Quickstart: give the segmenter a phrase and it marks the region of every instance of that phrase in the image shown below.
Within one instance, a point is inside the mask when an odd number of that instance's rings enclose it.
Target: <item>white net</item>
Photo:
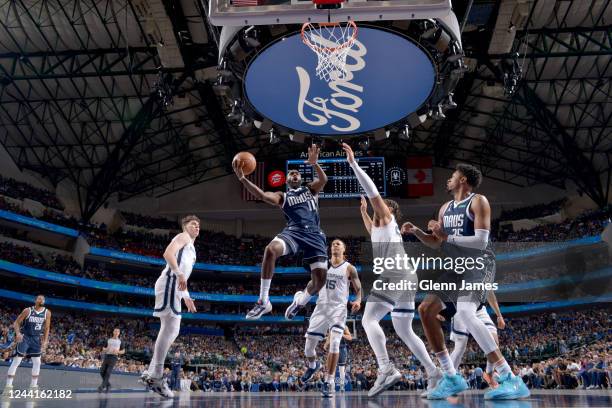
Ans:
[[[345,78],[347,74],[345,67],[347,56],[357,36],[357,25],[352,21],[345,23],[305,23],[302,28],[302,40],[317,56],[316,76],[327,82],[334,80],[341,80]]]

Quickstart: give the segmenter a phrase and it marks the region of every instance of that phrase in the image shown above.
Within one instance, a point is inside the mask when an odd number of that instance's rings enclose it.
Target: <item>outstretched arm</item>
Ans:
[[[363,169],[361,169],[355,159],[353,149],[347,144],[343,142],[342,146],[347,155],[347,159],[357,178],[361,186],[364,190],[372,205],[374,212],[379,218],[383,220],[384,226],[390,222],[392,216],[389,209],[380,195],[375,184]]]
[[[315,195],[322,191],[328,180],[327,176],[321,167],[318,163],[318,159],[320,151],[320,147],[316,144],[312,144],[308,150],[308,158],[307,163],[313,166],[317,174],[317,178],[314,179],[309,185],[311,190]]]
[[[372,220],[369,215],[367,211],[367,202],[364,196],[361,196],[361,205],[360,210],[362,217],[363,222],[366,229],[369,234],[371,234],[372,222]]]
[[[49,336],[51,324],[51,312],[48,308],[47,310],[47,314],[45,322],[45,328],[43,337],[42,342],[42,346],[43,350],[47,348],[46,347],[48,343]]]
[[[278,206],[282,205],[283,195],[281,192],[265,192],[249,180],[248,180],[244,174],[242,167],[238,161],[234,161],[232,164],[233,169],[236,175],[239,180],[248,191],[260,200],[269,204],[273,205]]]
[[[405,222],[402,226],[401,230],[402,234],[413,234],[418,239],[425,245],[431,248],[435,249],[440,247],[443,241],[442,239],[434,234],[428,234],[420,229],[410,222]],[[443,206],[439,211],[439,221],[441,216]],[[429,222],[432,226],[434,223],[440,223],[433,220]]]

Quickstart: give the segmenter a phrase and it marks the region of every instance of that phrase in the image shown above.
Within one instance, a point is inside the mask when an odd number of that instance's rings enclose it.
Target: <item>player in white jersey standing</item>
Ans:
[[[303,383],[309,382],[320,367],[320,363],[316,359],[316,347],[319,341],[324,339],[328,330],[330,331],[329,349],[327,357],[324,382],[322,392],[323,397],[331,397],[335,390],[335,373],[339,358],[341,340],[345,329],[347,314],[347,303],[349,299],[349,281],[356,294],[355,300],[351,302],[351,312],[356,313],[361,307],[362,290],[360,280],[355,267],[345,260],[346,244],[339,239],[334,239],[331,245],[331,258],[325,285],[319,292],[316,306],[310,318],[310,322],[306,333],[305,354],[309,365],[302,378]]]
[[[386,347],[386,337],[379,321],[390,312],[394,328],[397,334],[424,366],[428,376],[428,387],[433,388],[442,376],[431,359],[423,342],[412,329],[412,322],[415,311],[415,297],[416,291],[378,290],[374,288],[371,292],[367,302],[362,320],[362,324],[376,356],[379,370],[374,386],[367,392],[370,397],[376,396],[400,380],[402,376],[390,360]],[[343,143],[343,148],[346,153],[348,161],[374,209],[374,216],[372,220],[367,213],[367,204],[363,198],[361,208],[364,225],[370,234],[375,258],[393,258],[404,255],[403,241],[396,218],[399,218],[399,206],[395,201],[382,199],[372,179],[358,166],[350,145]],[[401,270],[386,270],[380,277],[382,281],[393,283],[404,281],[412,281],[416,287],[417,277],[415,271]]]
[[[187,289],[187,283],[196,261],[196,253],[194,245],[195,240],[199,234],[200,224],[199,218],[194,215],[188,215],[181,220],[183,232],[175,236],[164,252],[163,256],[167,263],[155,285],[155,307],[153,315],[160,318],[160,329],[155,344],[154,352],[148,370],[143,372],[141,379],[151,390],[167,398],[172,398],[174,394],[163,379],[164,362],[170,348],[180,331],[181,311],[181,299],[185,304],[189,312],[194,313],[196,309]]]

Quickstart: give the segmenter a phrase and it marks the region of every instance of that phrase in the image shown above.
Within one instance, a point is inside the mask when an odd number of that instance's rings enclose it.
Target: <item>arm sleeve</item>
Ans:
[[[363,169],[361,169],[356,160],[352,163],[350,165],[354,172],[360,184],[364,190],[368,198],[374,198],[380,195],[375,184]]]
[[[476,249],[483,250],[486,248],[488,242],[490,231],[483,229],[475,229],[475,236],[462,236],[448,235],[447,242],[458,246]]]

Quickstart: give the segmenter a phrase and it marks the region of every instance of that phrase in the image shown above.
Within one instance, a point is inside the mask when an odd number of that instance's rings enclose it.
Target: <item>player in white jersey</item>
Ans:
[[[450,340],[454,342],[455,346],[450,355],[456,370],[458,370],[464,355],[470,335],[469,330],[462,316],[454,316],[451,321],[451,329]],[[487,293],[487,301],[493,310],[497,317],[497,326],[493,322],[487,311],[486,303],[481,304],[476,314],[478,319],[482,321],[490,332],[499,347],[499,340],[497,328],[503,330],[505,327],[505,322],[501,313],[497,299],[493,290]],[[496,388],[498,385],[494,377],[494,365],[487,361],[484,377],[491,388]]]
[[[356,294],[355,300],[351,302],[351,312],[356,313],[361,307],[362,290],[360,280],[355,267],[345,260],[346,244],[339,239],[334,239],[331,245],[331,257],[325,284],[318,294],[316,306],[311,316],[306,334],[305,353],[309,366],[302,377],[303,384],[309,382],[320,367],[320,363],[316,359],[316,347],[319,341],[324,339],[328,330],[330,331],[329,351],[327,357],[324,382],[322,391],[323,397],[331,397],[335,390],[335,373],[339,358],[341,340],[344,332],[347,315],[347,305],[349,298],[349,283],[351,284]]]
[[[200,224],[199,218],[194,215],[188,215],[181,220],[183,232],[175,236],[164,252],[163,256],[167,263],[155,285],[155,307],[153,315],[160,318],[160,329],[155,344],[154,352],[148,370],[143,372],[141,379],[150,389],[167,398],[172,398],[174,394],[163,379],[164,362],[170,348],[180,331],[181,311],[181,299],[185,304],[189,312],[193,313],[197,311],[187,289],[187,283],[196,261],[196,253],[194,245],[195,240],[199,234]]]
[[[399,290],[376,289],[376,282],[399,283],[403,281],[412,282],[416,288],[417,276],[414,270],[395,269],[385,270],[377,281],[375,281],[375,288],[372,290],[367,302],[362,320],[362,324],[377,359],[379,370],[375,383],[367,394],[372,398],[392,386],[402,378],[400,373],[390,361],[386,347],[386,337],[379,322],[391,311],[393,326],[398,335],[425,367],[431,387],[435,386],[441,374],[431,359],[422,340],[415,333],[411,327],[415,312],[415,290],[399,291]],[[347,159],[375,212],[372,220],[367,213],[367,203],[363,197],[361,209],[362,217],[366,228],[371,235],[374,257],[395,259],[398,256],[404,255],[403,241],[396,219],[400,217],[399,205],[393,200],[384,200],[370,178],[358,165],[351,147],[343,142],[343,148],[346,153]]]

